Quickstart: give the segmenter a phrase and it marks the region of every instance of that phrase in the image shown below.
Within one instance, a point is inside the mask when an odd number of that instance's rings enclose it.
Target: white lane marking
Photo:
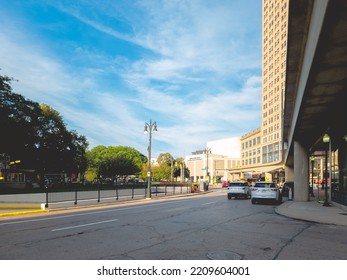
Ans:
[[[189,207],[179,207],[181,208],[177,208],[167,209],[160,212],[167,212],[178,211],[187,210],[191,208]]]
[[[106,223],[115,222],[113,221],[118,221],[118,219],[111,219],[113,220],[108,220],[97,222],[85,224],[73,226],[61,228],[53,229],[52,232],[66,230],[77,228],[89,226],[101,224]]]
[[[215,202],[210,202],[202,204],[203,205],[208,205],[213,204],[218,202],[213,201]]]

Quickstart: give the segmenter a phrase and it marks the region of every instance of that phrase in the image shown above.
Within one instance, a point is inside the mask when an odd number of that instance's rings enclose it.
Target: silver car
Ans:
[[[260,181],[255,183],[251,190],[251,201],[253,205],[257,202],[266,201],[274,202],[279,204],[282,200],[282,196],[279,189],[277,187],[275,183],[271,182]]]

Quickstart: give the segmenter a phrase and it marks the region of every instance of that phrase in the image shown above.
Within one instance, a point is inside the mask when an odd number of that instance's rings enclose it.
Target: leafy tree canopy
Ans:
[[[174,160],[170,153],[163,153],[159,154],[159,155],[157,159],[158,164],[161,166],[165,165],[170,166],[172,165],[170,164],[172,164]]]
[[[0,154],[7,154],[6,158],[10,158],[13,160],[21,159],[21,167],[35,169],[41,173],[48,172],[84,172],[86,165],[86,150],[88,146],[88,142],[84,136],[78,135],[76,131],[68,131],[62,117],[56,110],[45,104],[40,105],[37,103],[25,98],[21,95],[12,92],[11,82],[15,80],[11,78],[0,75],[0,128],[2,132],[0,139]]]
[[[146,158],[139,152],[135,149],[130,147],[124,146],[111,146],[107,147],[103,146],[97,146],[88,152],[88,172],[95,171],[95,174],[106,178],[110,178],[117,181],[119,179],[126,176],[138,174],[141,170],[141,166],[146,162]]]

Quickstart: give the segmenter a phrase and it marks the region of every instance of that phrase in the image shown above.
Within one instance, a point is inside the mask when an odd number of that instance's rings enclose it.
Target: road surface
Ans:
[[[161,199],[121,205],[60,212],[51,212],[29,217],[13,219],[0,218],[0,258],[7,260],[31,259],[38,260],[113,260],[149,260],[154,259],[169,260],[240,259],[261,260],[284,259],[347,259],[347,228],[299,221],[277,215],[274,210],[277,205],[252,205],[249,199],[236,199],[228,200],[225,189],[219,189],[209,194],[177,199]]]

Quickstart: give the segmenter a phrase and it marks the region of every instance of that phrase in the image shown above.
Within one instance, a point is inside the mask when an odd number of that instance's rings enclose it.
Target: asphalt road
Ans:
[[[276,205],[252,205],[249,199],[228,200],[225,190],[218,190],[213,193],[186,198],[163,200],[154,200],[138,203],[76,211],[71,210],[58,213],[46,213],[35,216],[15,219],[0,218],[0,258],[8,260],[30,259],[41,260],[49,259],[58,260],[100,260],[104,259],[139,260],[160,259],[164,260],[242,259],[261,260],[284,259],[309,259],[313,260],[324,259],[347,259],[347,227],[316,224],[294,220],[278,215],[274,212]]]

